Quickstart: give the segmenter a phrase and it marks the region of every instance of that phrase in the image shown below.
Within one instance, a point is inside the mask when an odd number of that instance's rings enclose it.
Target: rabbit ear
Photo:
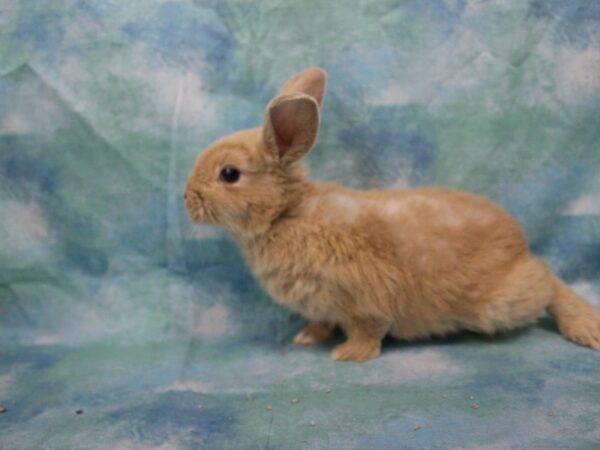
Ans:
[[[315,99],[320,107],[322,105],[325,93],[327,75],[325,71],[318,67],[311,67],[300,72],[289,79],[281,89],[278,95],[283,95],[299,93],[305,94]]]
[[[263,129],[263,139],[266,146],[267,152],[284,164],[297,160],[306,154],[315,143],[319,127],[319,111],[317,101],[311,96],[304,94],[278,95],[267,105]]]

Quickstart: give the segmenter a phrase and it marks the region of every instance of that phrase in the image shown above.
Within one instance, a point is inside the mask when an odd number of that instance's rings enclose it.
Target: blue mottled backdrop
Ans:
[[[309,65],[321,65],[330,75],[319,143],[307,160],[314,177],[364,188],[442,184],[481,193],[501,203],[522,221],[533,248],[583,296],[600,306],[600,4],[597,0],[265,1],[219,0],[74,0],[56,1],[0,0],[0,412],[0,448],[5,449],[226,449],[358,449],[373,448],[480,449],[535,448],[600,449],[600,354],[563,341],[549,318],[526,331],[493,339],[469,335],[414,344],[388,342],[380,359],[362,365],[330,362],[327,348],[294,348],[289,342],[303,320],[272,304],[251,276],[235,246],[221,230],[190,225],[180,195],[197,152],[222,134],[260,123],[266,102],[290,75]]]

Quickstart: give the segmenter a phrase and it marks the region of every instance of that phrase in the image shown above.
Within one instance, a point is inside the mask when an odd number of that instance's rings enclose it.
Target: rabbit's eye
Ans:
[[[236,168],[232,166],[225,166],[221,171],[219,177],[220,180],[231,184],[237,182],[240,176],[240,171]]]

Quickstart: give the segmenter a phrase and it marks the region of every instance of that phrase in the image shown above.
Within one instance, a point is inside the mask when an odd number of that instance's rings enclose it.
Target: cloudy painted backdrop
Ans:
[[[294,448],[591,448],[600,442],[600,354],[563,342],[550,319],[525,332],[494,339],[468,336],[417,344],[388,343],[380,359],[363,365],[332,363],[327,348],[297,349],[288,343],[303,321],[272,304],[252,278],[231,241],[219,230],[189,225],[180,194],[194,159],[202,148],[222,134],[260,123],[265,104],[287,77],[308,65],[321,65],[330,75],[319,143],[307,160],[314,177],[364,188],[442,184],[485,194],[504,205],[523,222],[533,249],[582,294],[600,306],[600,3],[594,0],[280,1],[204,0],[164,1],[69,0],[52,2],[0,0],[0,407],[0,448],[180,449],[195,448],[289,449]]]

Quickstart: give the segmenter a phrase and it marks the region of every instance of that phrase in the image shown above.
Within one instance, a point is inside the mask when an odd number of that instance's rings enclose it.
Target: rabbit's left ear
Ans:
[[[275,97],[269,104],[266,110],[263,128],[263,140],[268,153],[284,165],[297,160],[305,155],[313,146],[317,137],[319,126],[319,109],[317,101],[314,97],[304,94],[286,94]]]
[[[324,99],[326,83],[326,73],[323,69],[316,67],[311,67],[291,77],[284,85],[277,96],[267,105],[263,128],[263,139],[266,146],[267,152],[284,164],[298,159],[305,155],[315,143],[319,127],[319,109]]]

